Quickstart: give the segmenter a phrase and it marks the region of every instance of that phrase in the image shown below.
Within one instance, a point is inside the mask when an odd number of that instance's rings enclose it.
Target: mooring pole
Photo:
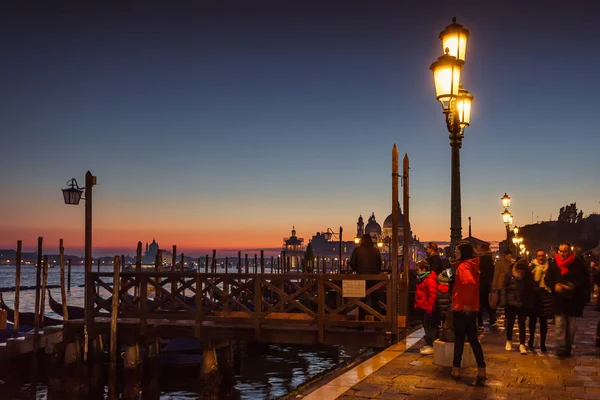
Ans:
[[[17,244],[16,263],[15,291],[14,310],[13,333],[16,338],[19,327],[19,315],[20,293],[20,280],[21,270],[22,248],[22,241],[18,240]]]
[[[65,284],[65,275],[64,252],[63,241],[62,237],[59,241],[59,250],[60,272],[60,277],[61,297],[62,303],[63,321],[68,321],[68,312],[66,295]]]
[[[392,274],[392,289],[391,304],[387,307],[390,311],[392,324],[392,340],[395,344],[398,340],[399,332],[398,328],[401,322],[398,313],[398,295],[399,289],[398,280],[398,276],[400,272],[398,266],[398,243],[399,245],[398,206],[399,202],[398,197],[398,185],[399,169],[398,150],[395,143],[392,150],[392,239],[392,257],[390,269],[390,273]]]
[[[403,279],[401,283],[402,286],[401,291],[402,295],[400,301],[400,312],[405,318],[405,322],[408,317],[409,301],[409,266],[410,260],[409,253],[410,243],[412,239],[410,231],[409,218],[409,159],[407,154],[405,154],[403,162],[403,195],[404,217],[403,221],[404,225],[403,230]]]

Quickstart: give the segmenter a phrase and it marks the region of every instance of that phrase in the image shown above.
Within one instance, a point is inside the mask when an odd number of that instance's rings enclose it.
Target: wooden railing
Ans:
[[[319,342],[323,342],[323,336],[328,329],[341,328],[373,327],[385,332],[392,332],[397,319],[393,316],[396,311],[392,299],[392,280],[390,274],[364,275],[340,274],[260,274],[169,272],[142,271],[138,272],[124,272],[120,274],[118,311],[119,317],[139,319],[140,329],[143,334],[151,319],[192,320],[198,337],[204,322],[246,324],[253,326],[256,338],[260,337],[261,328],[267,325],[290,326],[308,325],[316,328]],[[96,296],[91,313],[92,318],[106,317],[110,315],[113,288],[112,273],[92,272],[91,277],[94,287],[101,288]],[[345,281],[355,281],[360,287],[365,280],[365,297],[346,297],[343,288]],[[357,309],[362,318],[357,318]]]

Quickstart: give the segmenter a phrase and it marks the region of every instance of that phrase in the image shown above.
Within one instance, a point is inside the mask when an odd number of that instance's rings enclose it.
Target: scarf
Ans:
[[[537,282],[540,288],[544,289],[549,292],[552,291],[545,285],[545,277],[549,267],[548,260],[545,264],[541,264],[535,259],[532,264],[534,267],[532,271],[534,278],[535,282]]]
[[[418,282],[421,283],[425,277],[426,278],[429,274],[430,276],[431,271],[427,271],[427,272],[417,274]]]
[[[556,257],[556,262],[560,270],[562,276],[566,275],[569,271],[569,266],[573,263],[575,259],[575,255],[572,251],[567,259],[563,260],[562,260],[560,256]]]

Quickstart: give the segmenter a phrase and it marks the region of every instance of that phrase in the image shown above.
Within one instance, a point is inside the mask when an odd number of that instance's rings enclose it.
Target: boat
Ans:
[[[68,315],[69,319],[84,319],[85,310],[83,307],[75,306],[67,306]],[[63,316],[63,311],[62,304],[53,299],[52,295],[50,290],[48,288],[48,299],[49,305],[52,311],[61,316]]]
[[[23,326],[34,326],[35,314],[31,312],[19,312],[19,324]],[[14,310],[7,306],[4,301],[1,292],[0,294],[0,308],[1,308],[7,311],[7,320],[14,323]],[[43,326],[49,326],[62,325],[63,321],[58,319],[52,318],[44,315],[43,322]]]

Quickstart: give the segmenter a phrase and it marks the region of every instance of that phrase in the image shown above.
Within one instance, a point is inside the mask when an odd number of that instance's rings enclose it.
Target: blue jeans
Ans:
[[[557,344],[557,351],[570,352],[573,344],[576,328],[576,322],[575,317],[567,316],[563,314],[559,315],[555,315],[555,328]]]

